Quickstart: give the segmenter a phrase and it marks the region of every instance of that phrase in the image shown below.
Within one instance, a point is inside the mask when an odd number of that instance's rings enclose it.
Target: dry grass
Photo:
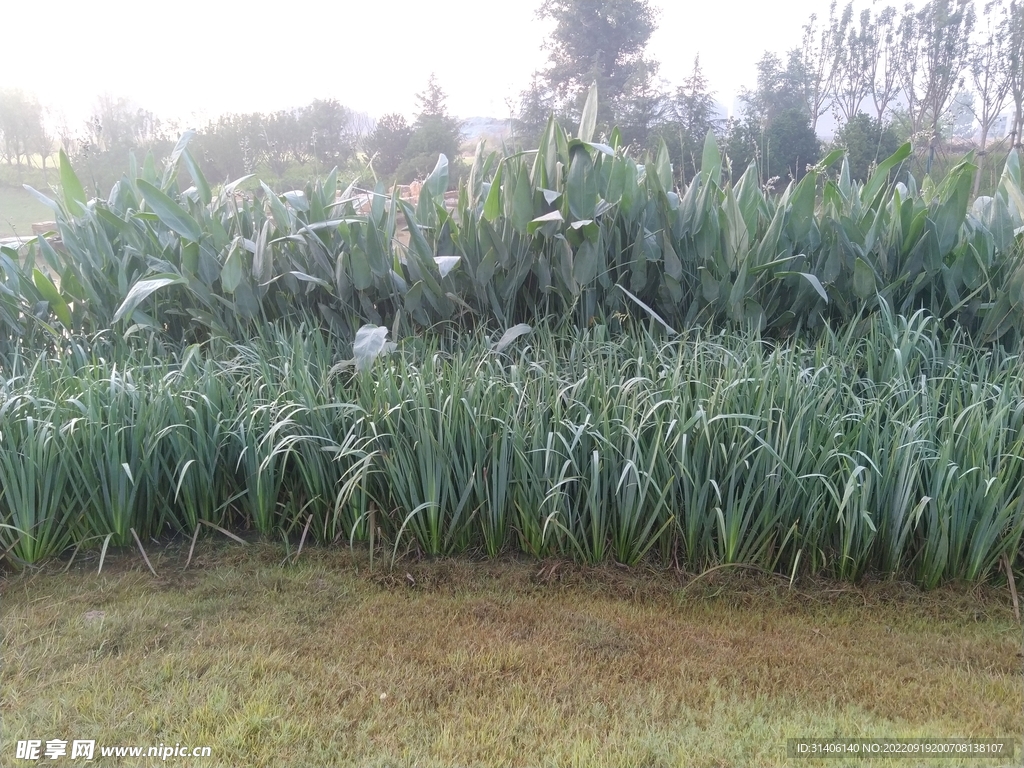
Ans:
[[[13,756],[13,741],[26,738],[95,738],[101,744],[183,743],[213,747],[213,760],[169,759],[167,764],[215,766],[498,765],[716,766],[785,764],[785,739],[792,736],[1004,737],[1019,734],[1022,708],[1021,638],[1005,595],[980,588],[921,592],[892,582],[867,586],[789,585],[763,576],[721,571],[691,583],[672,574],[551,563],[442,561],[369,572],[364,554],[306,550],[297,565],[281,567],[279,547],[206,544],[186,572],[182,552],[149,553],[160,577],[154,578],[136,556],[119,555],[96,576],[95,561],[11,577],[3,583],[4,664],[0,676],[4,704],[3,763]],[[800,766],[844,764],[801,759]]]

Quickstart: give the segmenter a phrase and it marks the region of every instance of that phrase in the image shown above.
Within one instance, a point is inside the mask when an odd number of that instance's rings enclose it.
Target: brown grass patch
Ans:
[[[1008,596],[983,588],[946,588],[929,593],[889,582],[858,587],[820,583],[791,588],[781,579],[725,569],[692,582],[670,572],[510,560],[409,562],[369,572],[365,554],[307,549],[296,565],[282,567],[279,547],[205,544],[186,571],[183,552],[173,549],[152,557],[159,579],[128,553],[109,559],[99,576],[92,561],[8,578],[3,584],[4,663],[0,677],[4,707],[2,762],[8,764],[18,738],[94,738],[101,744],[183,744],[212,746],[213,760],[170,758],[166,764],[217,766],[268,765],[503,765],[716,766],[785,764],[786,738],[798,736],[903,737],[1005,737],[1019,734],[1024,706],[1020,628],[1013,622]],[[802,760],[801,766],[843,764]]]

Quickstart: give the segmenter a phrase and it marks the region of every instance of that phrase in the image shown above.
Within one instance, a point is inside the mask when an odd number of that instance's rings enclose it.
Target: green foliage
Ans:
[[[400,182],[407,183],[417,178],[424,179],[435,165],[439,154],[456,161],[461,153],[460,129],[458,121],[446,115],[421,115],[413,125],[408,142],[403,153],[403,159],[397,168],[396,175]]]
[[[39,195],[53,209],[62,241],[60,252],[42,238],[0,259],[0,342],[58,343],[65,334],[90,334],[114,328],[118,334],[151,336],[160,344],[247,337],[254,327],[316,313],[327,328],[350,340],[363,323],[400,328],[400,336],[440,322],[505,326],[553,315],[583,327],[599,316],[651,311],[673,329],[702,324],[756,326],[781,336],[803,328],[856,322],[884,301],[903,314],[922,307],[950,322],[958,322],[981,341],[1020,339],[1024,312],[1016,286],[1022,234],[1020,164],[1011,153],[995,194],[969,206],[972,163],[961,162],[941,183],[891,180],[910,147],[897,153],[861,185],[846,169],[833,179],[825,173],[837,154],[775,194],[764,194],[756,169],[748,168],[734,183],[723,178],[728,165],[711,134],[706,138],[701,174],[677,191],[666,144],[640,158],[588,139],[596,124],[596,98],[590,99],[578,138],[549,121],[536,153],[486,156],[479,151],[453,211],[441,205],[452,173],[444,156],[428,177],[414,208],[377,190],[367,213],[357,214],[355,196],[339,194],[336,174],[279,195],[265,186],[258,197],[240,193],[236,182],[212,194],[184,136],[161,174],[149,163],[123,177],[106,199],[87,200],[69,163],[61,164],[66,193],[55,201]],[[175,178],[179,166],[197,173],[196,185],[181,193]]]
[[[733,173],[737,179],[750,163],[755,163],[763,179],[777,179],[784,183],[802,178],[807,166],[817,163],[820,150],[807,100],[810,75],[799,51],[790,51],[785,66],[775,54],[766,53],[758,64],[757,88],[741,95],[746,107],[742,117],[729,127],[728,152],[733,161]]]
[[[366,154],[371,158],[374,169],[379,176],[389,179],[395,176],[406,152],[412,132],[404,117],[398,114],[388,114],[379,120],[373,130],[366,138],[364,144]]]
[[[420,111],[413,125],[409,126],[401,115],[393,114],[384,116],[367,137],[363,147],[371,159],[375,175],[388,183],[397,182],[405,184],[427,176],[436,163],[439,154],[449,159],[454,177],[458,178],[461,164],[458,160],[461,150],[461,123],[448,114],[445,104],[446,96],[432,73],[426,89],[418,98]]]
[[[718,108],[697,56],[694,60],[694,66],[690,75],[677,90],[671,106],[673,120],[662,128],[678,178],[683,183],[689,182],[700,171],[700,159],[706,135],[710,132],[718,134],[722,131],[724,121],[717,117]]]
[[[900,145],[900,140],[891,126],[884,126],[878,121],[861,112],[844,125],[835,138],[833,145],[845,150],[852,180],[863,182],[867,180],[875,166],[881,161],[895,153]]]
[[[631,80],[636,87],[637,76],[650,65],[643,60],[643,51],[655,27],[655,15],[647,0],[601,0],[597,2],[582,2],[578,0],[545,0],[539,11],[539,15],[554,22],[555,27],[550,36],[548,67],[541,73],[546,86],[553,92],[560,111],[579,116],[589,86],[595,81],[603,94],[626,94]],[[609,125],[620,117],[615,101],[610,98],[601,103],[600,123]]]
[[[3,89],[0,93],[0,156],[5,162],[16,164],[20,169],[24,160],[27,164],[32,156],[38,154],[45,160],[52,153],[54,141],[47,131],[43,118],[43,108],[36,99],[19,90]]]
[[[763,173],[767,178],[793,179],[798,180],[802,178],[808,166],[814,165],[820,157],[820,145],[812,127],[801,109],[788,109],[776,115],[765,131],[762,145]]]
[[[770,345],[755,332],[715,333],[696,329],[667,342],[635,326],[613,338],[603,322],[585,331],[516,328],[495,342],[479,334],[407,338],[389,355],[368,360],[361,371],[337,367],[338,343],[303,322],[290,331],[268,325],[243,346],[215,341],[155,357],[152,349],[113,340],[71,345],[57,358],[18,348],[0,385],[0,550],[12,563],[37,562],[74,545],[129,544],[133,539],[228,526],[325,542],[371,541],[392,553],[411,548],[433,556],[473,551],[493,556],[510,551],[634,565],[647,557],[695,571],[726,563],[749,564],[787,575],[822,573],[847,580],[878,572],[911,578],[927,588],[949,579],[980,581],[994,574],[1003,555],[1018,558],[1024,524],[1024,372],[1018,355],[976,348],[960,331],[948,332],[922,311],[903,318],[884,307],[862,327]]]

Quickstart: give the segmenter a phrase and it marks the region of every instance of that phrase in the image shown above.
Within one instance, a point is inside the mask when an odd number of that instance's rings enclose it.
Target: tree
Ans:
[[[256,171],[264,159],[267,116],[257,113],[243,114],[227,114],[210,123],[200,131],[195,141],[194,149],[203,159],[205,173],[209,178],[228,181]]]
[[[516,129],[519,146],[524,147],[534,147],[549,118],[555,110],[555,100],[554,95],[539,74],[535,72],[532,77],[530,86],[520,94],[518,104],[514,109],[515,115],[513,124]]]
[[[988,135],[996,119],[1002,111],[1008,97],[1012,80],[1007,66],[1009,57],[1007,49],[1009,42],[1001,22],[996,20],[997,0],[991,0],[984,5],[982,23],[984,27],[980,41],[972,46],[969,69],[977,98],[977,108],[972,111],[980,126],[980,146],[973,190],[974,196],[978,194],[986,155]]]
[[[319,163],[326,166],[343,164],[352,156],[354,149],[354,132],[352,124],[352,112],[333,99],[323,100],[318,99],[302,109],[299,116],[303,137],[309,144],[305,152]]]
[[[939,128],[940,135],[966,142],[973,141],[975,134],[975,117],[977,100],[974,93],[965,89],[960,89],[951,99],[949,108],[945,112]]]
[[[744,90],[740,97],[746,106],[745,111],[753,117],[765,127],[773,121],[777,115],[790,110],[802,111],[810,121],[810,115],[805,98],[807,78],[800,52],[795,50],[788,52],[785,68],[777,55],[767,51],[757,63],[757,85],[753,91]]]
[[[374,170],[381,176],[389,178],[394,176],[405,155],[412,132],[403,115],[392,113],[381,118],[365,140],[365,150],[372,159]]]
[[[861,111],[847,122],[837,134],[834,143],[836,147],[846,148],[851,177],[856,180],[866,181],[877,163],[895,153],[900,145],[900,140],[891,126],[885,125]]]
[[[141,158],[152,151],[155,159],[167,155],[177,137],[171,126],[167,126],[153,113],[124,98],[103,95],[95,103],[92,114],[86,122],[84,139],[77,144],[76,167],[84,181],[88,180],[97,194],[102,194],[122,175],[129,152],[135,152]]]
[[[678,165],[681,180],[685,182],[693,178],[698,171],[705,137],[709,131],[719,133],[722,129],[722,120],[716,116],[718,107],[701,67],[698,54],[694,60],[692,72],[677,89],[672,106],[674,122],[670,127],[676,135],[677,145],[671,140],[667,142],[672,149],[678,149],[678,155],[673,151],[673,159]]]
[[[859,18],[859,27],[849,26],[846,42],[840,51],[837,75],[835,79],[834,103],[845,124],[857,115],[872,86],[872,64],[869,57],[875,53],[875,24],[869,9],[864,9]]]
[[[9,163],[13,162],[21,167],[23,158],[27,163],[32,154],[42,153],[44,162],[49,152],[44,150],[49,138],[44,125],[42,108],[36,99],[19,90],[2,90],[0,94],[0,146],[5,161]]]
[[[1013,146],[1021,150],[1024,131],[1024,4],[1018,0],[1010,0],[1004,12],[1000,31],[1005,43],[1005,65],[1007,69],[1009,82],[1009,94],[1014,106],[1011,133]]]
[[[787,64],[784,69],[778,56],[767,52],[759,62],[757,86],[754,91],[745,91],[740,97],[746,105],[742,119],[733,122],[730,127],[727,145],[735,173],[742,173],[751,161],[757,161],[762,178],[785,177],[802,178],[807,165],[818,161],[819,144],[811,121],[805,96],[807,80],[804,67],[804,61],[799,51],[791,51],[787,58]]]
[[[868,49],[865,53],[869,69],[869,86],[877,121],[885,121],[886,113],[896,96],[899,87],[900,57],[901,50],[895,9],[891,6],[885,8],[872,20],[870,37],[868,39]]]
[[[98,98],[92,114],[87,123],[87,133],[92,153],[118,152],[126,156],[129,150],[141,148],[149,148],[165,138],[161,129],[161,123],[154,113],[139,107],[125,98],[104,95]]]
[[[619,95],[625,93],[631,80],[636,84],[636,78],[644,66],[643,52],[655,27],[655,15],[648,0],[545,0],[537,13],[541,18],[555,21],[555,28],[545,46],[549,54],[549,64],[540,76],[554,95],[558,108],[578,117],[590,85],[595,81],[602,96],[598,119],[605,124],[613,122],[618,113]]]
[[[957,91],[962,85],[962,74],[968,65],[970,50],[970,39],[975,21],[975,15],[972,0],[933,0],[918,13],[918,26],[922,34],[924,49],[923,91],[922,106],[931,130],[928,165],[929,172],[941,137],[939,126]]]
[[[437,80],[435,73],[431,73],[429,77],[426,89],[417,95],[417,100],[419,107],[419,117],[443,116],[447,115],[446,101],[447,97]]]
[[[804,112],[798,109],[788,109],[778,114],[765,131],[762,150],[764,177],[799,180],[805,174],[807,166],[815,164],[820,157],[820,144],[814,131]]]
[[[47,159],[54,153],[54,135],[48,131],[43,116],[43,110],[39,108],[36,119],[32,122],[32,129],[29,133],[26,148],[30,155],[37,155],[41,158],[42,168],[44,172],[44,180],[46,177]]]
[[[280,111],[266,116],[262,121],[263,132],[255,137],[257,146],[260,151],[261,161],[269,167],[273,174],[279,178],[283,177],[292,162],[304,163],[307,159],[303,153],[305,146],[305,133],[302,129],[297,111]]]
[[[919,17],[916,13],[913,5],[907,4],[897,26],[898,66],[898,76],[900,91],[903,97],[900,112],[907,125],[907,131],[913,139],[922,129],[923,114],[922,95],[920,85],[920,74],[923,69],[922,54],[922,30]]]
[[[817,121],[830,107],[841,66],[844,41],[852,16],[852,4],[848,3],[840,16],[836,16],[836,0],[832,0],[827,24],[819,29],[817,25],[817,16],[813,13],[803,29],[802,45],[798,53],[802,76],[802,95],[812,130],[816,130]]]
[[[434,168],[439,154],[443,154],[449,159],[450,177],[457,177],[461,142],[461,123],[447,113],[446,96],[433,73],[429,77],[426,90],[417,95],[420,111],[413,125],[402,163],[398,166],[397,175],[400,181],[407,182],[417,177],[425,177]]]
[[[618,100],[618,108],[617,123],[621,129],[625,142],[639,147],[648,147],[656,131],[662,124],[669,111],[668,99],[663,89],[657,86],[655,79],[658,69],[658,63],[642,59],[633,76],[627,82],[625,91]]]

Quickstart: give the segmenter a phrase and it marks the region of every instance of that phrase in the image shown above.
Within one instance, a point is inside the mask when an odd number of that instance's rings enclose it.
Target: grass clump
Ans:
[[[0,540],[10,562],[34,563],[71,545],[113,544],[218,526],[325,543],[369,541],[395,554],[410,548],[430,556],[514,552],[636,565],[646,558],[696,571],[724,564],[750,565],[793,578],[807,572],[853,581],[873,572],[904,577],[930,588],[946,580],[981,581],[1017,562],[1024,523],[1024,373],[1019,355],[975,348],[922,313],[907,319],[883,313],[855,334],[771,343],[754,334],[694,331],[670,341],[636,330],[612,338],[602,325],[566,338],[540,328],[499,353],[482,336],[408,340],[361,373],[341,368],[331,338],[308,328],[263,334],[245,345],[210,344],[156,360],[121,343],[68,354],[15,356],[0,393]]]

